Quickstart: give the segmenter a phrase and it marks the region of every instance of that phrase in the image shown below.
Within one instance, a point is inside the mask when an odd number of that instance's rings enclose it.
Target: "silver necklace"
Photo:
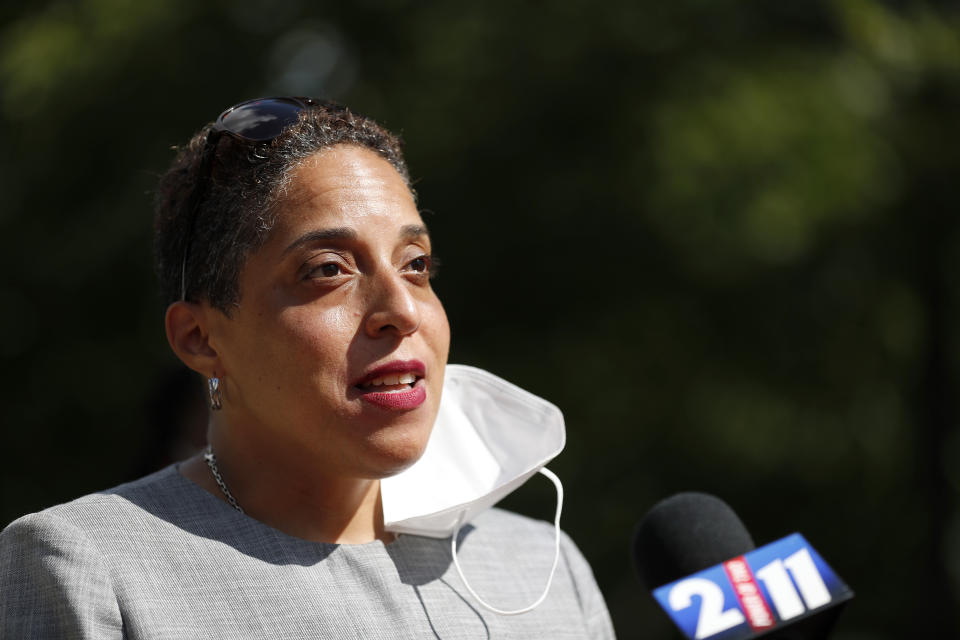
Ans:
[[[226,498],[229,504],[235,508],[239,513],[245,513],[236,500],[228,488],[220,473],[217,465],[216,458],[212,451],[212,446],[208,444],[204,458],[217,484]]]

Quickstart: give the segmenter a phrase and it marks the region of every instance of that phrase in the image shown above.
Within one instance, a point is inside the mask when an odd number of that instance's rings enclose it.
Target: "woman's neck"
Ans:
[[[357,544],[380,540],[388,544],[395,537],[384,529],[379,479],[347,478],[326,473],[305,456],[278,451],[273,447],[251,446],[257,443],[236,442],[237,438],[219,437],[217,429],[210,429],[210,439],[219,472],[228,489],[247,515],[289,535],[311,541],[347,544]],[[180,465],[180,473],[220,499],[227,500],[201,454]]]

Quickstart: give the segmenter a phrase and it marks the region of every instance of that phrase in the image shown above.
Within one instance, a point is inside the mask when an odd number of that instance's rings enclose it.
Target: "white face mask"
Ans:
[[[547,585],[548,590],[559,558],[559,520],[562,503],[562,486],[556,476],[542,467],[562,450],[565,443],[565,428],[562,414],[556,406],[496,376],[476,368],[459,365],[448,365],[437,420],[424,454],[414,465],[397,475],[380,481],[385,527],[388,531],[439,538],[450,536],[454,562],[467,588],[483,606],[495,612],[507,615],[529,611],[544,600],[547,590],[532,606],[516,611],[502,611],[489,606],[472,590],[463,575],[456,557],[456,532],[478,514],[492,506],[539,471],[554,481],[558,494],[556,518],[556,552],[553,567]]]

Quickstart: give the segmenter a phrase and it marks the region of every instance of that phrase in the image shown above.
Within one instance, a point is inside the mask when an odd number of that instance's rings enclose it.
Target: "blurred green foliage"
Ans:
[[[178,144],[229,104],[257,95],[299,94],[335,97],[403,133],[421,201],[445,265],[437,284],[454,328],[453,360],[488,368],[562,405],[568,420],[569,448],[554,464],[569,491],[565,524],[593,564],[621,637],[672,638],[668,624],[633,578],[628,552],[631,527],[656,500],[686,488],[713,492],[732,504],[761,543],[800,529],[859,593],[838,627],[836,638],[950,637],[960,632],[960,434],[955,392],[960,387],[958,325],[960,230],[956,177],[960,171],[960,9],[954,4],[861,0],[797,3],[678,0],[672,3],[604,2],[384,2],[59,0],[0,8],[0,178],[2,414],[0,521],[129,479],[144,449],[155,446],[145,428],[158,411],[147,399],[176,361],[165,346],[150,262],[151,188]],[[512,508],[544,517],[552,510],[551,489],[533,482],[506,502]]]

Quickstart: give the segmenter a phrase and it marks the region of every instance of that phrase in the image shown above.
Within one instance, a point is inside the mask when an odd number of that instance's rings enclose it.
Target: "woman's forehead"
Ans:
[[[371,150],[353,145],[341,144],[321,151],[300,163],[292,172],[288,189],[290,197],[296,200],[307,200],[332,197],[339,198],[362,197],[366,195],[375,195],[379,191],[386,197],[401,195],[412,200],[412,196],[404,179],[391,163]]]
[[[379,230],[392,235],[416,227],[426,231],[406,182],[390,163],[370,150],[354,146],[339,145],[317,154],[303,163],[294,171],[288,188],[278,204],[273,236],[283,237],[327,229],[352,230],[356,234]]]

